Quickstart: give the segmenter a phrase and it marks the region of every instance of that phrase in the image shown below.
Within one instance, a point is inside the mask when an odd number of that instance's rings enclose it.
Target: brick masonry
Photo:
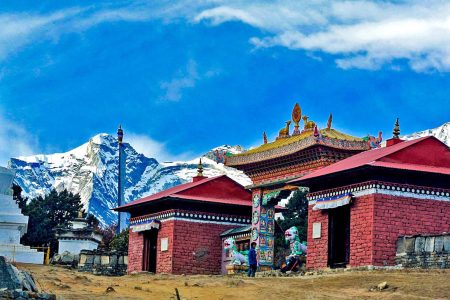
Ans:
[[[396,249],[396,243],[399,236],[423,234],[439,234],[443,232],[450,232],[450,202],[399,196],[385,194],[373,193],[354,198],[350,211],[350,249],[349,266],[352,267],[373,265],[378,266],[388,266],[395,265]],[[312,211],[313,205],[309,205],[308,215],[308,248],[307,267],[315,269],[327,267],[328,251],[328,214],[326,210]],[[312,224],[316,222],[321,222],[321,239],[312,239]]]
[[[157,243],[156,273],[161,273],[184,274],[221,274],[222,252],[222,241],[219,235],[225,230],[236,227],[236,225],[220,224],[198,222],[194,222],[186,220],[168,220],[161,222],[161,226],[158,232]],[[142,271],[143,251],[143,247],[144,237],[143,233],[135,233],[130,230],[129,249],[129,256],[128,273]],[[161,238],[168,238],[169,243],[167,251],[161,251]]]

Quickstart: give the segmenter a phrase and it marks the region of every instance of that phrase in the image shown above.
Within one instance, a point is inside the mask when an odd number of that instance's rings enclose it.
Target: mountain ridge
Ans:
[[[74,193],[79,193],[85,210],[93,214],[104,224],[110,224],[117,219],[116,214],[111,209],[117,205],[118,147],[116,138],[111,135],[103,133],[94,136],[87,142],[67,152],[50,154],[42,154],[12,158],[8,163],[9,167],[16,171],[15,183],[22,187],[24,196],[31,198],[44,195],[54,188],[58,190],[66,189]],[[139,153],[129,143],[123,143],[126,156],[125,199],[126,203],[161,191],[176,185],[188,182],[196,175],[199,158],[185,161],[159,162],[155,159]],[[208,177],[225,174],[245,186],[251,184],[251,180],[241,171],[223,165],[226,155],[240,153],[245,151],[241,146],[235,146],[223,145],[212,149],[201,156],[204,169],[204,175]],[[434,136],[450,146],[450,121],[436,128],[401,136],[402,139],[409,140],[430,135]]]
[[[9,167],[16,170],[15,183],[23,188],[23,196],[31,198],[47,194],[53,187],[59,190],[66,189],[71,192],[80,194],[83,206],[86,211],[93,214],[104,224],[110,224],[116,220],[115,212],[110,211],[117,205],[118,155],[118,145],[115,137],[102,133],[90,138],[89,141],[67,152],[50,154],[46,155],[42,154],[10,158]],[[136,151],[129,143],[123,143],[126,160],[125,191],[124,195],[126,203],[155,193],[179,184],[190,181],[192,177],[196,175],[199,157],[188,161],[160,162]],[[223,145],[215,148],[202,156],[205,176],[213,176],[225,174],[244,185],[250,184],[251,180],[240,171],[226,167],[218,160],[228,152],[237,153],[244,150],[240,147]]]

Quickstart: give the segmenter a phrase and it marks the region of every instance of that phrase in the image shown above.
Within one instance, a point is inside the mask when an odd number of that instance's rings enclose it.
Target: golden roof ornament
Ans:
[[[198,173],[197,176],[200,177],[204,176],[203,175],[203,167],[202,163],[201,158],[200,158],[198,166],[198,171],[197,169]]]
[[[78,213],[78,218],[81,218],[79,219],[83,218],[83,210],[79,210]]]
[[[263,138],[264,144],[267,144],[268,143],[267,138],[266,132],[263,133]]]
[[[295,124],[294,128],[293,135],[297,135],[300,134],[299,125],[299,123],[301,119],[301,109],[298,103],[296,103],[293,109],[292,114],[292,120],[294,123]]]
[[[329,131],[331,129],[332,121],[332,113],[330,113],[327,124],[327,130]]]
[[[289,133],[289,127],[291,123],[291,122],[289,119],[287,122],[286,120],[286,124],[285,128],[283,128],[279,131],[279,135],[277,139],[284,138],[286,138],[290,136]]]
[[[400,131],[399,122],[399,118],[397,118],[395,124],[393,132],[393,138],[395,139],[399,139]]]

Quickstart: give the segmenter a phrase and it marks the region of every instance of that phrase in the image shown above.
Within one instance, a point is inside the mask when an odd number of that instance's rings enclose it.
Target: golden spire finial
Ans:
[[[83,210],[79,210],[78,213],[78,218],[81,218],[79,219],[83,218]]]
[[[393,138],[395,139],[399,139],[400,131],[399,123],[399,119],[397,116],[396,121],[393,132]]]
[[[327,130],[330,130],[331,129],[332,119],[332,113],[330,113],[327,124]]]
[[[200,177],[204,176],[203,175],[203,167],[201,158],[200,158],[198,166],[198,171],[197,169],[198,173],[197,176]]]
[[[296,103],[293,109],[292,114],[292,119],[295,125],[294,128],[293,135],[295,135],[300,134],[299,127],[299,123],[301,119],[301,109],[298,103]]]
[[[263,138],[264,144],[267,144],[268,140],[267,142],[267,136],[265,131],[263,134]]]

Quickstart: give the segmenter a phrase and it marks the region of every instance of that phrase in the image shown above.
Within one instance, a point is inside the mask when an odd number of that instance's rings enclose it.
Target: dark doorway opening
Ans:
[[[329,221],[328,244],[328,265],[332,268],[345,268],[349,261],[350,243],[350,205],[346,205],[340,207],[329,210]]]
[[[143,232],[145,233],[144,234],[144,238],[143,261],[143,271],[146,271],[156,273],[156,269],[157,241],[157,235],[158,231],[154,229]]]

